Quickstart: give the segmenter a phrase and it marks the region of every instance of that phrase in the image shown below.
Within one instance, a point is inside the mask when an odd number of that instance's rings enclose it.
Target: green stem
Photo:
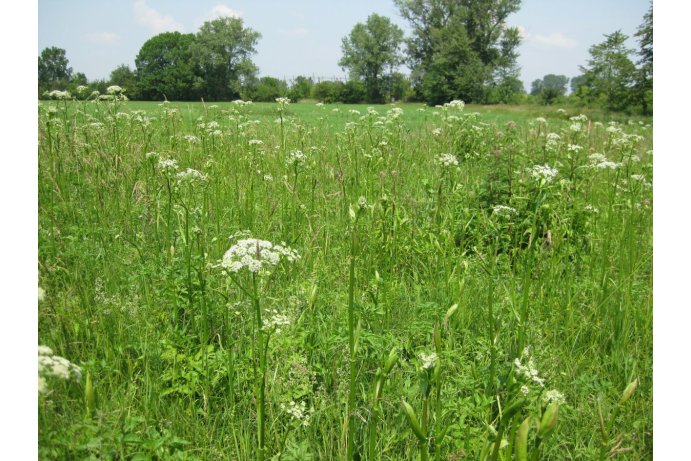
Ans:
[[[257,461],[263,461],[265,453],[265,395],[266,373],[266,363],[265,350],[263,338],[263,324],[258,293],[256,273],[252,273],[253,302],[257,321],[257,336],[256,343],[259,354],[259,363],[260,373],[257,400],[257,416],[258,438]]]
[[[355,260],[357,252],[357,217],[351,232],[351,250],[349,270],[348,312],[349,348],[350,355],[349,392],[347,410],[346,414],[347,422],[346,428],[347,434],[347,461],[353,460],[354,450],[354,432],[353,428],[354,424],[355,390],[355,380],[356,376],[355,359],[354,312],[355,267]]]

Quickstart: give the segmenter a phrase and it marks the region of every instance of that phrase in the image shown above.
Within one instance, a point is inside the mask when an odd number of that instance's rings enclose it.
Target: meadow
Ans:
[[[652,120],[544,107],[475,107],[453,101],[438,108],[412,104],[368,106],[303,103],[151,103],[122,101],[116,95],[106,101],[44,100],[38,106],[39,376],[39,459],[142,460],[423,460],[652,459]]]

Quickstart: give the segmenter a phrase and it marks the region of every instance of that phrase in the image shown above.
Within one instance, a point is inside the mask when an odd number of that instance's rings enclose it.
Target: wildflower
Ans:
[[[584,114],[578,114],[580,115],[570,117],[569,120],[575,122],[587,122],[588,120],[587,116]]]
[[[593,153],[589,155],[589,159],[594,163],[601,162],[607,160],[607,159],[603,154],[599,153]]]
[[[38,367],[39,385],[38,392],[44,394],[47,392],[47,377],[55,377],[66,380],[72,378],[77,381],[81,381],[81,368],[68,360],[53,353],[52,349],[47,346],[38,345]]]
[[[199,138],[197,136],[191,135],[184,135],[183,137],[188,143],[193,144],[199,144],[200,142]]]
[[[358,199],[358,207],[362,210],[367,209],[368,207],[368,205],[366,197],[362,196],[361,195]]]
[[[571,152],[577,153],[583,149],[583,147],[579,145],[573,144],[568,144],[567,149],[570,153]]]
[[[396,119],[403,115],[404,111],[399,107],[395,107],[387,111],[387,116],[391,119]]]
[[[454,155],[447,153],[443,154],[442,154],[437,158],[437,162],[442,166],[446,168],[453,166],[458,166],[459,164],[458,160],[457,159]]]
[[[160,159],[158,163],[158,167],[162,170],[166,172],[171,171],[169,172],[173,172],[178,169],[178,165],[176,160],[174,159]]]
[[[197,170],[190,168],[188,168],[185,170],[177,173],[178,180],[185,181],[206,181],[207,179],[206,175]]]
[[[584,210],[597,214],[599,213],[599,209],[589,204],[584,207]]]
[[[145,158],[148,159],[155,159],[159,158],[159,154],[156,152],[149,152],[145,154]]]
[[[443,105],[446,107],[460,110],[464,110],[465,103],[461,100],[453,100]]]
[[[314,105],[317,107],[322,107],[325,105],[321,102],[319,102]]]
[[[299,403],[292,401],[286,406],[285,404],[281,404],[281,409],[290,415],[294,420],[298,421],[301,425],[305,427],[309,425],[310,416],[306,409],[306,405],[304,401]]]
[[[495,205],[493,208],[493,213],[502,216],[506,216],[515,215],[518,213],[517,210],[511,207],[503,205]]]
[[[307,156],[303,152],[299,150],[295,150],[290,153],[286,159],[286,164],[289,166],[296,166],[304,164],[307,160]]]
[[[436,128],[432,130],[432,134],[435,136],[439,136],[443,133],[442,132],[441,128]]]
[[[106,91],[107,91],[108,94],[113,95],[122,93],[124,91],[120,86],[116,85],[111,85],[113,86],[109,86]]]
[[[598,169],[609,169],[614,170],[618,169],[621,165],[620,163],[609,161],[611,160],[605,160],[593,165],[593,166]]]
[[[535,366],[534,361],[530,354],[530,349],[526,348],[521,355],[521,358],[516,358],[514,361],[514,365],[519,376],[521,376],[536,383],[542,387],[544,387],[544,378],[539,377],[539,373]],[[525,364],[523,363],[525,360]]]
[[[225,253],[220,263],[221,267],[232,272],[238,272],[244,268],[253,273],[256,273],[271,266],[275,266],[279,263],[281,259],[286,259],[290,262],[300,259],[299,254],[294,250],[282,245],[274,244],[268,241],[250,238],[240,240]]]
[[[38,301],[41,302],[45,300],[45,290],[39,286],[38,289]]]
[[[566,402],[565,396],[559,391],[555,389],[549,390],[543,395],[542,399],[545,404],[550,404],[548,403],[556,402],[561,405],[565,404]]]
[[[49,93],[49,97],[56,99],[63,100],[69,99],[71,96],[69,92],[67,91],[54,90]]]
[[[80,85],[78,86],[77,86],[76,90],[78,94],[82,94],[84,92],[88,89],[88,87],[84,85]]]
[[[548,165],[536,165],[531,168],[527,168],[527,170],[533,178],[539,181],[546,183],[551,183],[559,172],[556,169],[551,167]]]
[[[547,122],[545,118],[543,117],[537,117],[536,119],[535,117],[535,122],[539,123],[540,124],[546,124]]]
[[[249,141],[249,145],[262,145],[263,143],[263,141],[256,139],[252,139],[250,140]]]
[[[437,354],[433,351],[430,355],[423,352],[419,357],[422,362],[422,369],[427,370],[433,369],[436,365],[438,358]]]
[[[524,395],[528,395],[530,391],[529,387],[525,385],[522,385],[520,389],[521,393]]]
[[[570,125],[569,129],[574,132],[580,132],[582,128],[582,125],[579,123],[574,123]]]
[[[359,115],[361,114],[360,111],[359,111],[355,109],[350,109],[348,112],[353,115]]]
[[[270,174],[266,174],[263,176],[263,180],[267,182],[269,182],[273,181],[273,176]]]
[[[266,312],[266,316],[267,320],[264,321],[264,328],[268,330],[274,329],[275,333],[281,333],[281,327],[286,326],[290,324],[290,318],[286,315],[280,313],[275,309],[268,309]]]

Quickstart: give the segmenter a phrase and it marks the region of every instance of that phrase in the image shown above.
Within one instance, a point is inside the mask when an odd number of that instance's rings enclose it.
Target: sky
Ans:
[[[337,65],[341,55],[341,41],[358,22],[364,22],[373,12],[388,17],[410,36],[410,26],[400,15],[392,0],[321,0],[201,0],[193,1],[165,0],[38,0],[38,54],[44,48],[54,46],[65,49],[70,65],[75,72],[83,72],[89,80],[106,79],[119,64],[127,64],[134,70],[134,59],[144,42],[159,33],[173,30],[188,33],[195,33],[205,21],[221,16],[239,16],[247,26],[261,33],[254,61],[261,75],[289,79],[302,75],[325,79],[336,77],[345,79],[346,73]],[[650,4],[648,0],[524,0],[519,11],[508,17],[508,24],[519,28],[523,37],[518,62],[521,68],[521,77],[528,91],[532,81],[551,73],[572,77],[580,74],[579,66],[585,65],[589,57],[588,48],[604,40],[604,35],[619,30],[630,37],[636,32]],[[631,48],[639,48],[632,37],[629,44]]]

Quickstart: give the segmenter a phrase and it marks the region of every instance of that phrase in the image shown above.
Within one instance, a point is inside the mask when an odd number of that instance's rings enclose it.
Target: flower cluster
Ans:
[[[459,165],[458,159],[453,155],[448,153],[444,153],[446,154],[442,154],[437,158],[437,162],[442,166],[446,168]]]
[[[177,161],[174,159],[160,159],[158,163],[158,168],[164,171],[165,172],[173,172],[177,171],[178,167]]]
[[[536,165],[531,168],[527,168],[527,170],[532,177],[537,180],[546,183],[551,183],[554,179],[558,173],[558,170],[548,165]]]
[[[275,309],[267,309],[266,312],[267,319],[264,322],[264,329],[274,329],[275,333],[281,333],[281,328],[290,324],[290,318],[286,315],[279,313],[279,311]]]
[[[422,369],[427,370],[433,369],[436,365],[438,361],[438,357],[436,353],[432,352],[431,354],[427,354],[423,352],[419,357],[422,362]]]
[[[301,402],[297,403],[294,401],[290,401],[288,405],[281,404],[281,409],[290,415],[292,419],[298,422],[303,426],[308,426],[310,421],[310,415],[306,408],[305,402]]]
[[[296,166],[304,164],[306,162],[307,158],[306,154],[299,150],[295,150],[290,153],[286,159],[286,164],[289,166]]]
[[[113,95],[122,93],[124,91],[120,86],[116,85],[111,85],[113,86],[109,86],[106,91],[107,91],[108,94]]]
[[[51,376],[66,380],[72,378],[78,381],[81,381],[81,371],[80,367],[72,363],[68,360],[62,357],[54,355],[52,350],[46,346],[38,345],[38,389],[39,393],[44,394],[48,391],[46,378]]]
[[[444,104],[444,107],[452,108],[454,109],[463,110],[465,105],[465,103],[461,100],[453,100],[449,102]]]
[[[189,182],[198,181],[206,181],[207,179],[206,175],[197,170],[191,168],[187,168],[186,170],[180,172],[176,175],[178,180],[185,181],[191,181]]]
[[[530,353],[530,348],[525,348],[520,358],[516,358],[514,361],[514,365],[519,376],[521,376],[538,384],[542,387],[544,387],[544,378],[539,377],[539,373],[535,366],[534,361]]]
[[[300,257],[296,251],[285,246],[285,243],[278,245],[265,240],[261,240],[253,238],[248,238],[240,240],[225,253],[220,263],[221,267],[231,272],[237,273],[244,268],[253,273],[257,273],[270,267],[275,266],[284,258],[291,262],[298,260]]]
[[[565,395],[559,391],[555,389],[551,389],[553,390],[549,390],[543,394],[542,399],[545,404],[550,404],[548,403],[557,402],[560,406],[566,403]]]
[[[517,210],[511,207],[503,205],[495,205],[493,208],[493,213],[499,216],[509,216],[518,214]]]

